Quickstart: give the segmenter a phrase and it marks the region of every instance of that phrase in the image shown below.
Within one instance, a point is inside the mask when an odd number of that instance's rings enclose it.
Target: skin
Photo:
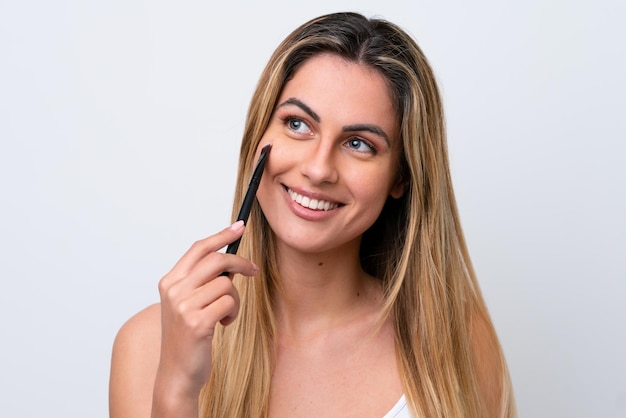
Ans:
[[[378,280],[364,273],[357,258],[362,234],[375,221],[386,199],[401,197],[403,190],[397,179],[399,144],[395,115],[384,79],[373,69],[330,55],[318,55],[306,62],[285,86],[269,126],[258,148],[270,142],[274,145],[256,196],[276,236],[278,264],[285,291],[276,296],[277,337],[275,369],[272,377],[269,410],[270,417],[382,417],[400,399],[402,388],[397,366],[391,323],[377,324],[383,296]],[[132,317],[120,330],[114,343],[110,381],[110,417],[198,417],[198,394],[210,374],[211,342],[216,323],[230,324],[239,311],[239,297],[229,277],[220,275],[225,271],[252,276],[259,270],[250,260],[218,251],[243,234],[244,226],[240,222],[194,244],[159,284],[161,303],[149,307]],[[497,416],[500,400],[497,395],[503,371],[494,363],[496,342],[490,340],[486,320],[477,314],[472,323],[474,357],[479,365],[478,378],[490,416]],[[307,209],[293,200],[287,188],[309,198],[327,201],[327,211]]]
[[[401,194],[401,188],[392,189],[396,180],[398,153],[397,129],[392,104],[383,78],[375,71],[330,55],[321,55],[308,61],[285,86],[270,124],[261,142],[273,144],[272,154],[261,182],[257,196],[265,215],[287,252],[287,247],[303,253],[324,253],[345,246],[353,252],[358,250],[361,235],[377,218],[388,196]],[[311,211],[292,201],[286,188],[312,199],[324,200],[339,206],[331,210]]]
[[[308,60],[284,87],[275,112],[260,146],[271,141],[274,147],[256,196],[277,239],[278,264],[285,291],[277,300],[278,333],[276,367],[273,375],[270,399],[270,416],[345,416],[349,412],[359,417],[382,417],[397,401],[402,393],[395,357],[393,333],[388,322],[375,332],[382,301],[382,292],[378,281],[361,270],[358,256],[361,236],[377,218],[388,196],[399,197],[403,191],[395,179],[399,154],[396,119],[385,81],[376,71],[331,55],[321,55]],[[327,201],[331,206],[330,210],[312,210],[294,202],[287,189],[312,199]]]
[[[235,255],[216,252],[242,235],[244,230],[243,222],[238,222],[218,233],[195,243],[167,275],[162,278],[159,284],[161,303],[150,307],[134,316],[122,328],[114,341],[110,381],[110,417],[198,417],[198,393],[210,374],[211,340],[217,322],[228,324],[236,317],[239,306],[239,297],[229,277],[220,275],[225,271],[253,276],[259,270],[251,261]]]

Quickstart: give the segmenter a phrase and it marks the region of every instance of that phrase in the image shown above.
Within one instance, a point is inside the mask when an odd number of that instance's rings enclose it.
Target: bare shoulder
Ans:
[[[109,394],[110,415],[112,418],[129,416],[138,417],[149,417],[151,412],[152,393],[160,356],[161,327],[160,304],[150,306],[133,316],[121,327],[114,341],[112,355]]]
[[[477,312],[471,318],[471,332],[473,359],[475,364],[480,393],[490,417],[496,417],[511,418],[516,416],[511,384],[505,359],[493,326],[491,322],[485,314]]]

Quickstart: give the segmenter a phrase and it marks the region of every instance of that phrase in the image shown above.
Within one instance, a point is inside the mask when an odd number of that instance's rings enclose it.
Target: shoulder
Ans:
[[[160,356],[161,328],[160,305],[156,304],[148,307],[133,316],[121,327],[114,341],[112,355],[109,394],[110,411],[111,417],[122,416],[150,416],[153,387]]]
[[[144,309],[133,316],[121,327],[115,339],[114,348],[118,347],[123,348],[127,343],[140,342],[147,342],[156,340],[160,342],[161,325],[161,313],[160,304],[153,304]]]
[[[515,412],[511,384],[505,359],[500,346],[496,333],[487,313],[475,312],[471,319],[471,339],[473,359],[479,391],[486,409],[491,417],[515,417]]]

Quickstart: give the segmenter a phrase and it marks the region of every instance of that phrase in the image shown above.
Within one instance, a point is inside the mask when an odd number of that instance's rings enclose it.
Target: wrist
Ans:
[[[151,418],[188,418],[197,418],[199,413],[199,390],[195,390],[186,388],[182,385],[174,383],[173,379],[165,381],[162,379],[157,378],[154,386]]]

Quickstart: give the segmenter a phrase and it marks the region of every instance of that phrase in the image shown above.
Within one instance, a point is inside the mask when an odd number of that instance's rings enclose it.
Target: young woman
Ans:
[[[317,18],[296,29],[275,51],[262,75],[251,103],[242,144],[234,210],[238,209],[261,147],[273,144],[248,225],[237,222],[217,234],[195,243],[159,284],[161,302],[141,312],[124,324],[115,341],[111,369],[110,408],[111,417],[510,417],[516,415],[505,361],[474,275],[462,233],[449,174],[442,107],[435,80],[426,58],[413,40],[392,23],[343,12]],[[242,242],[237,256],[218,251],[241,236]]]

